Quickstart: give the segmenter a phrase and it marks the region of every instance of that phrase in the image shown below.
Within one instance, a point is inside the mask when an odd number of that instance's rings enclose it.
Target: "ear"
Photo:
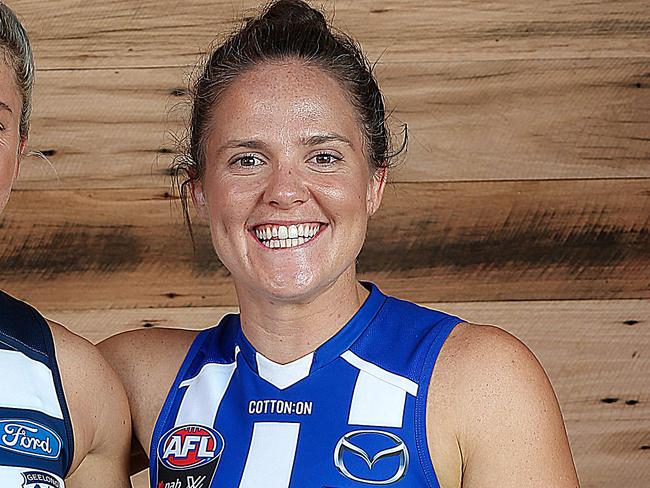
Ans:
[[[190,187],[190,191],[193,203],[196,209],[197,213],[201,219],[208,220],[208,208],[206,199],[204,194],[202,181],[199,179],[191,179],[189,182]]]
[[[367,209],[369,217],[375,214],[379,208],[382,200],[387,176],[387,168],[377,168],[372,174],[368,185],[367,198]]]

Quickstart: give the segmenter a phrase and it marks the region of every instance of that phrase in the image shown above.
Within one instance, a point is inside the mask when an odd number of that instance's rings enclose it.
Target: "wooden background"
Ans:
[[[583,487],[647,487],[650,476],[650,9],[647,1],[490,1],[341,0],[325,2],[327,12],[336,11],[336,25],[358,37],[372,61],[381,57],[376,70],[394,114],[393,126],[408,122],[412,139],[406,161],[395,170],[382,209],[373,220],[359,266],[365,277],[376,281],[385,291],[461,315],[471,321],[498,324],[522,338],[537,354],[551,377],[562,406]],[[32,157],[25,160],[16,190],[0,222],[0,285],[93,341],[129,328],[156,326],[203,327],[214,323],[236,303],[227,273],[214,257],[206,227],[198,227],[198,249],[194,255],[182,225],[178,202],[169,191],[168,165],[173,153],[173,133],[179,133],[185,115],[184,96],[187,75],[216,34],[229,31],[254,2],[229,0],[85,0],[16,0],[8,3],[21,15],[32,36],[38,68],[31,149],[43,151],[51,164]],[[145,487],[143,475],[135,483]]]

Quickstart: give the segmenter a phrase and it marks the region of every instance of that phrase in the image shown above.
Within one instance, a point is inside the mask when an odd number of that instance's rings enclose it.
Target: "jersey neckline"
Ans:
[[[239,353],[253,371],[267,381],[280,389],[288,388],[333,361],[350,348],[368,327],[384,304],[388,297],[382,293],[374,283],[368,282],[360,282],[368,290],[369,294],[362,305],[347,323],[333,336],[310,353],[287,364],[275,363],[257,351],[244,334],[241,326],[240,315],[237,313],[237,335],[236,342],[239,347]]]

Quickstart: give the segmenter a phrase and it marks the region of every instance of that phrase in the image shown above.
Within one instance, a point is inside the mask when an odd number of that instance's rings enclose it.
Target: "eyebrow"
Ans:
[[[222,146],[220,148],[218,152],[222,152],[224,149],[235,148],[263,149],[267,149],[268,148],[267,144],[262,141],[253,139],[234,139],[228,141]]]
[[[314,146],[330,142],[341,142],[346,144],[352,147],[350,140],[339,134],[335,133],[328,133],[324,134],[320,134],[301,139],[302,145]]]
[[[308,146],[315,146],[330,142],[341,142],[352,147],[352,143],[345,137],[336,133],[324,133],[301,138],[301,144]],[[217,153],[220,153],[226,149],[243,148],[258,150],[268,150],[269,146],[263,141],[256,139],[233,139],[228,141],[218,149]]]

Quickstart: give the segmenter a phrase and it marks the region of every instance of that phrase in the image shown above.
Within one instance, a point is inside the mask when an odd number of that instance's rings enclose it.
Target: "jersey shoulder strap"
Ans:
[[[455,325],[464,321],[458,317],[442,312],[426,308],[411,302],[388,296],[386,300],[368,328],[350,348],[352,352],[362,358],[370,361],[383,369],[407,378],[419,384],[427,381],[430,374],[426,364],[435,359],[445,340]]]
[[[50,365],[49,361],[50,357],[54,357],[54,346],[51,332],[45,319],[30,305],[11,296],[4,292],[0,291],[0,338],[9,345],[30,357]]]

